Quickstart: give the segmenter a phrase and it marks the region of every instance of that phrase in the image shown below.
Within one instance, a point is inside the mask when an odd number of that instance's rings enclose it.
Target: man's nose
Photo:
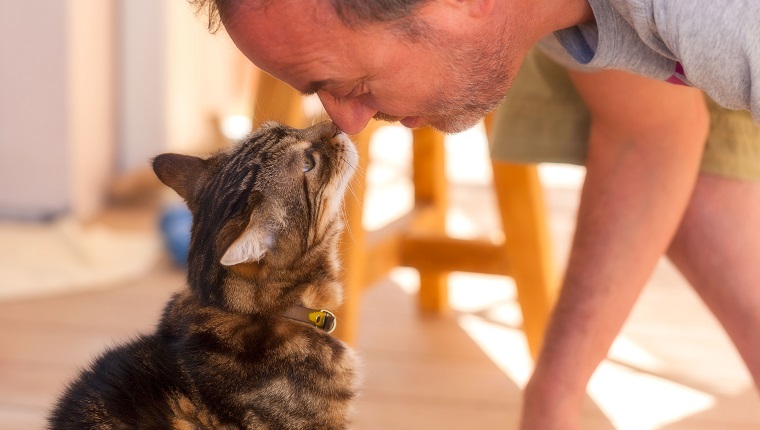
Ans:
[[[325,139],[330,139],[340,134],[342,130],[331,120],[325,120],[313,126],[303,129],[304,138],[311,141],[315,141]]]
[[[323,106],[330,117],[337,126],[346,133],[350,135],[355,135],[362,131],[369,121],[377,112],[377,110],[370,108],[357,99],[353,98],[336,98],[324,91],[318,91],[317,94],[321,101]]]

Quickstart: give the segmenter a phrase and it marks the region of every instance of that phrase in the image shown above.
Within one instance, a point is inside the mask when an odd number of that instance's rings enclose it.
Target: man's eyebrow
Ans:
[[[313,95],[318,91],[322,89],[329,84],[334,81],[330,79],[325,80],[315,81],[309,83],[304,90],[298,90],[303,95]]]

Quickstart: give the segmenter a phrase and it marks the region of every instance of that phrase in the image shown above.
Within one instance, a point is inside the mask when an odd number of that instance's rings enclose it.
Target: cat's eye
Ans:
[[[310,148],[305,151],[304,157],[303,172],[305,173],[311,171],[316,165],[316,161],[314,157],[314,148]]]

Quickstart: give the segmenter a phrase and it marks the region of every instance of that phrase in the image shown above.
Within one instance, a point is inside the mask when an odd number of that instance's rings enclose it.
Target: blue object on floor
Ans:
[[[167,208],[163,212],[160,219],[160,230],[165,244],[175,264],[181,267],[186,267],[190,241],[190,235],[192,223],[192,216],[189,210],[185,205]]]

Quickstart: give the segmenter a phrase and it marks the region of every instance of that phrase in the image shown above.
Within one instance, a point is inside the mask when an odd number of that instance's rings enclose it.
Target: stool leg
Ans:
[[[425,210],[412,228],[417,232],[423,232],[427,234],[444,235],[447,203],[447,186],[445,174],[445,160],[444,135],[428,127],[413,130],[413,176],[415,208]],[[439,270],[420,270],[420,280],[419,303],[421,310],[427,312],[444,312],[449,309],[447,280],[448,272]]]
[[[361,300],[361,296],[367,280],[367,256],[366,235],[362,223],[366,184],[366,175],[369,158],[369,143],[372,131],[366,131],[353,137],[359,156],[359,164],[356,168],[356,173],[345,196],[344,208],[346,217],[345,221],[346,225],[341,241],[340,249],[343,271],[344,303],[336,313],[338,324],[336,328],[336,336],[350,344],[355,344],[357,335]]]
[[[536,357],[541,347],[544,334],[558,290],[558,283],[551,251],[550,238],[547,229],[546,212],[536,166],[493,162],[494,184],[504,231],[507,250],[523,316],[523,326],[532,356]]]

